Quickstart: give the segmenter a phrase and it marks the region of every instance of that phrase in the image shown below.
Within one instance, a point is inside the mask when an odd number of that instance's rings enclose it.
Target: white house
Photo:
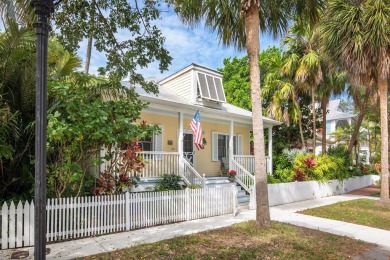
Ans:
[[[344,112],[341,106],[341,102],[340,98],[335,100],[331,100],[328,104],[327,109],[326,132],[327,143],[332,144],[336,144],[334,138],[331,134],[339,127],[343,128],[348,125],[352,125],[353,121],[356,120],[357,115],[355,114]],[[360,142],[360,148],[359,153],[362,157],[363,154],[365,158],[361,158],[365,163],[369,163],[369,145],[365,142]],[[316,152],[318,155],[322,150],[322,146],[317,143]],[[365,131],[365,129],[361,129],[361,131]]]

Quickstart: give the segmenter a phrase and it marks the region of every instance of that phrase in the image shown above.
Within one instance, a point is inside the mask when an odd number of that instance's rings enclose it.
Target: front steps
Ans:
[[[249,205],[250,198],[249,194],[247,194],[245,190],[242,189],[240,185],[235,182],[230,182],[227,177],[206,177],[206,186],[209,187],[223,187],[228,185],[231,186],[233,185],[237,187],[237,200],[239,207],[245,206]]]

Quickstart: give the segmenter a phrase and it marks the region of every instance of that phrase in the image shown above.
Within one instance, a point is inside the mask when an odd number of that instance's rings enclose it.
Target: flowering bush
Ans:
[[[228,176],[230,178],[235,178],[236,174],[236,171],[232,169],[232,170],[229,171]]]

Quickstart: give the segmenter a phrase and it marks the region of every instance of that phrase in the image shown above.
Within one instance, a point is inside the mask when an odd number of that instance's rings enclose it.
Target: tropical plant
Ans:
[[[312,146],[315,154],[317,128],[316,127],[317,120],[315,103],[317,96],[317,90],[319,86],[323,81],[324,78],[323,73],[324,70],[323,65],[323,59],[320,54],[317,44],[318,34],[314,25],[308,24],[303,25],[300,23],[295,23],[288,31],[287,36],[283,39],[283,43],[286,47],[287,58],[283,65],[282,70],[285,74],[293,78],[294,82],[297,84],[296,88],[302,93],[308,94],[311,98],[312,122],[313,127],[312,138]]]
[[[357,84],[361,84],[371,88],[377,87],[380,101],[381,143],[381,178],[384,184],[381,189],[381,201],[390,204],[388,182],[388,103],[388,87],[390,71],[390,8],[390,0],[347,1],[337,0],[333,0],[328,3],[328,7],[323,17],[320,27],[321,38],[324,51],[335,65],[343,68],[348,71],[351,79]]]
[[[168,2],[172,3],[182,19],[189,24],[195,24],[204,18],[206,26],[216,31],[221,42],[225,45],[232,45],[240,49],[246,46],[249,63],[249,68],[252,110],[253,126],[254,154],[255,158],[256,194],[257,202],[256,219],[258,224],[264,226],[270,226],[270,219],[267,186],[267,177],[265,163],[264,135],[263,130],[260,85],[260,72],[258,58],[260,46],[260,28],[264,31],[270,32],[276,35],[283,31],[287,28],[288,22],[292,14],[306,14],[299,17],[304,17],[311,21],[317,21],[322,4],[322,1],[312,0],[308,1],[281,1],[277,0],[271,1],[250,0],[234,1],[225,0],[213,1],[203,0],[195,1],[169,0]]]
[[[154,189],[154,191],[163,191],[178,190],[182,190],[183,188],[181,184],[179,183],[183,180],[182,179],[179,175],[176,175],[172,173],[173,174],[163,174],[159,179]]]
[[[88,169],[99,165],[106,161],[112,162],[108,174],[114,175],[132,173],[142,166],[142,161],[132,155],[136,153],[136,149],[127,149],[124,155],[112,147],[118,144],[127,143],[135,138],[140,139],[151,136],[153,132],[158,130],[158,126],[149,126],[143,121],[138,124],[133,123],[140,118],[141,110],[148,105],[138,100],[135,93],[119,84],[110,82],[105,79],[77,73],[60,81],[52,81],[49,85],[49,100],[51,105],[48,111],[48,171],[47,175],[49,180],[53,178],[52,183],[59,183],[60,189],[56,189],[56,196],[62,196],[63,192],[69,190],[72,196],[78,196],[84,185],[83,179],[88,178]],[[104,157],[96,156],[104,146],[108,151]],[[78,189],[68,189],[74,186]],[[118,168],[119,163],[124,166]]]

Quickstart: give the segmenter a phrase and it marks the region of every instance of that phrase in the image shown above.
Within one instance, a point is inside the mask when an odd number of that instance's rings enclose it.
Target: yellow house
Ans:
[[[251,152],[250,136],[252,129],[252,113],[248,111],[227,103],[222,82],[222,73],[196,64],[192,64],[158,82],[159,88],[159,95],[147,93],[139,86],[132,86],[127,82],[122,83],[130,87],[134,87],[141,100],[149,102],[149,107],[142,112],[141,119],[151,124],[160,126],[162,130],[161,134],[141,142],[145,159],[149,159],[152,163],[148,164],[141,177],[154,177],[160,174],[179,171],[179,174],[188,179],[188,183],[195,184],[190,181],[202,177],[220,176],[225,170],[232,169],[236,170],[238,178],[244,170],[246,175],[253,175],[254,161]],[[193,134],[190,128],[190,123],[198,109],[200,114],[200,121],[203,131],[204,149],[197,150],[193,142]],[[263,116],[264,129],[270,133],[270,142],[268,142],[267,171],[272,172],[272,127],[281,123]]]

